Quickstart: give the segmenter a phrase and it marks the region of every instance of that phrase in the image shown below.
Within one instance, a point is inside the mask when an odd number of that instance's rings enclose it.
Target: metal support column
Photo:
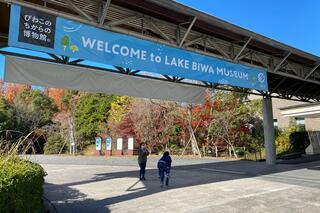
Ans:
[[[273,117],[272,102],[271,97],[267,96],[265,96],[264,95],[262,104],[263,106],[263,114],[264,134],[265,145],[266,155],[266,163],[270,165],[272,165],[276,164],[276,154],[275,137],[275,133],[273,121]]]

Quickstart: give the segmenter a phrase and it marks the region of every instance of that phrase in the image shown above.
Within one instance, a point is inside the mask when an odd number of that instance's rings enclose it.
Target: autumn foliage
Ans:
[[[64,89],[56,88],[49,88],[45,90],[47,91],[46,92],[51,99],[53,99],[54,103],[55,103],[59,110],[62,110],[63,106],[63,99],[65,92],[65,90]]]
[[[15,98],[21,94],[24,90],[31,90],[31,85],[22,84],[10,83],[6,83],[3,90],[4,92],[5,97],[7,101],[12,102],[13,102]]]
[[[191,147],[192,151],[200,153],[200,148],[209,149],[212,147],[227,147],[235,152],[235,148],[241,146],[246,146],[250,140],[248,139],[250,135],[248,124],[253,115],[248,104],[245,103],[245,96],[230,92],[221,92],[213,93],[208,91],[204,104],[183,104],[174,102],[135,98],[123,96],[117,96],[97,93],[95,94],[73,91],[55,88],[48,88],[38,92],[37,97],[47,96],[58,109],[58,112],[51,110],[55,113],[51,122],[45,123],[53,126],[54,131],[59,131],[67,143],[74,144],[80,149],[91,143],[94,143],[94,138],[98,136],[110,136],[114,139],[121,137],[125,139],[129,137],[134,137],[136,148],[140,142],[144,142],[150,150],[179,149],[183,149],[187,147]],[[17,104],[16,98],[25,91],[32,91],[31,86],[11,83],[5,84],[0,80],[0,92],[9,104]],[[37,98],[36,101],[39,106],[43,105],[41,98]],[[22,107],[28,103],[20,104]]]

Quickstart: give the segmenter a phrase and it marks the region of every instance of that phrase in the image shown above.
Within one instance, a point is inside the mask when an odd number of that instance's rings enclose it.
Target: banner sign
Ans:
[[[110,138],[106,138],[106,150],[111,150],[112,148],[112,139]]]
[[[101,150],[101,145],[102,141],[100,137],[96,137],[95,139],[96,143],[96,150],[99,151]]]
[[[130,137],[132,138],[128,138],[128,150],[133,150],[134,148],[134,138]]]
[[[117,150],[122,150],[123,148],[123,139],[121,138],[117,138]]]
[[[253,67],[243,65],[204,55],[158,43],[123,34],[115,33],[84,24],[59,17],[52,16],[39,11],[25,8],[12,4],[11,11],[9,37],[9,46],[24,48],[49,53],[98,62],[111,65],[168,75],[186,78],[189,79],[236,86],[264,91],[268,91],[267,75],[265,70]]]

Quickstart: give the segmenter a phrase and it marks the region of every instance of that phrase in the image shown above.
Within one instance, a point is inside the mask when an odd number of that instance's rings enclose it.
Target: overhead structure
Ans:
[[[37,83],[46,86],[65,86],[69,88],[82,88],[73,84],[78,81],[88,91],[100,91],[101,86],[95,87],[95,82],[102,86],[104,82],[128,82],[131,87],[120,90],[110,84],[103,89],[121,94],[149,97],[166,98],[171,100],[201,102],[205,88],[237,91],[263,96],[263,110],[267,164],[275,164],[276,157],[272,110],[272,97],[312,102],[320,102],[320,58],[316,56],[234,25],[174,1],[170,0],[29,0],[0,0],[0,48],[10,46],[46,53],[48,57],[33,56],[10,52],[5,49],[0,49],[0,53],[8,56],[6,60],[12,68],[11,72],[6,68],[6,79],[13,82]],[[57,65],[70,73],[69,79],[73,79],[73,82],[67,82],[61,85],[63,73],[57,71]],[[96,65],[85,61],[90,61],[112,65],[114,69]],[[42,70],[32,70],[35,65],[33,61],[37,61]],[[95,79],[89,85],[84,79]],[[129,90],[139,83],[136,91]],[[154,90],[153,85],[162,89]],[[174,89],[177,93],[169,93]],[[72,72],[80,74],[71,75]],[[152,95],[150,91],[155,91]]]
[[[165,0],[94,0],[90,1],[86,0],[0,0],[0,12],[2,16],[0,23],[0,47],[6,47],[8,43],[10,4],[17,4],[28,8],[32,8],[69,19],[111,31],[125,34],[148,40],[157,42],[203,54],[246,65],[261,67],[267,70],[269,92],[259,91],[251,92],[268,96],[312,102],[320,100],[320,59],[316,56],[265,37],[186,6],[175,1]],[[203,81],[191,83],[204,87],[226,89],[222,84]],[[188,81],[174,76],[167,75],[159,79],[164,80],[184,83]],[[67,59],[50,54],[57,63],[70,63]],[[232,90],[243,90],[233,86]],[[121,68],[118,72],[124,72]],[[136,75],[140,73],[129,73]]]

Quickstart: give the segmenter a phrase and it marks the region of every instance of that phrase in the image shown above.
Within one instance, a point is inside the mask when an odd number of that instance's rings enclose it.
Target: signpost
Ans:
[[[75,58],[111,64],[117,66],[134,69],[145,70],[156,73],[195,80],[241,87],[263,91],[267,91],[268,89],[266,70],[251,66],[247,66],[213,57],[208,56],[196,53],[180,48],[170,46],[155,42],[149,41],[132,36],[113,32],[101,29],[57,16],[49,15],[39,11],[25,8],[14,4],[11,7],[10,29],[9,36],[9,46],[22,48]]]
[[[95,139],[96,143],[96,155],[99,156],[100,156],[101,147],[102,141],[100,137],[96,137]]]
[[[105,156],[111,156],[112,144],[112,140],[109,136],[107,139],[106,137],[106,145]]]

